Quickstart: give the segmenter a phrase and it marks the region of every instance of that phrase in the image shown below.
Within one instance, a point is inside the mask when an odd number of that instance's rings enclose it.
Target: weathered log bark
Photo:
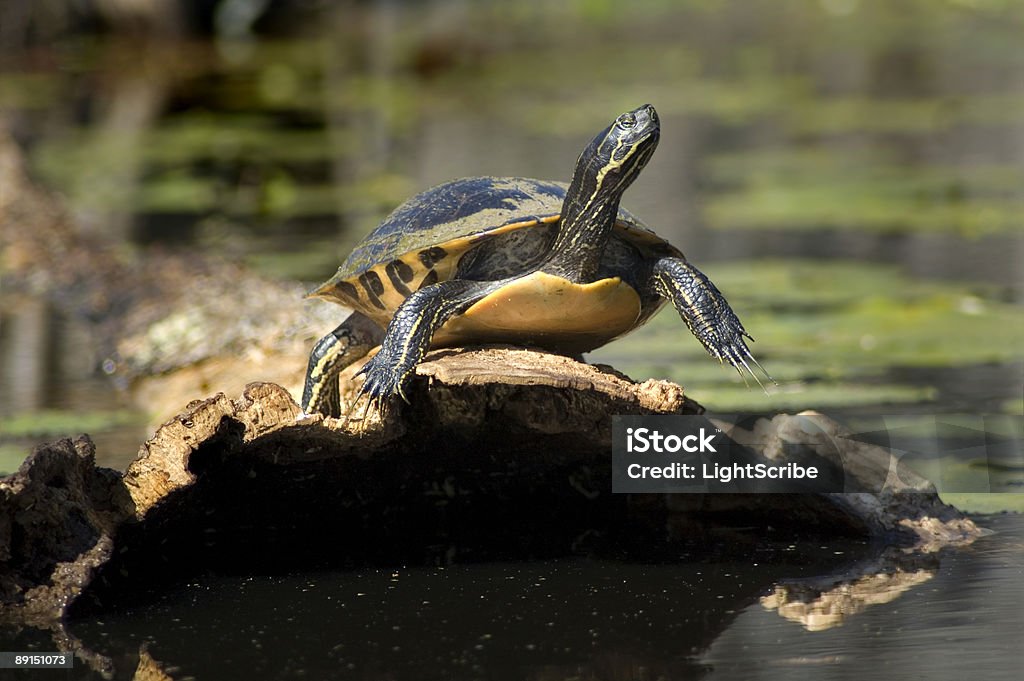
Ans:
[[[118,472],[94,466],[94,445],[84,436],[73,442],[66,439],[36,449],[15,474],[0,481],[0,605],[0,611],[27,623],[47,624],[60,615],[65,605],[76,596],[97,567],[109,559],[115,531],[132,513],[131,500]]]
[[[694,414],[702,410],[676,385],[658,380],[637,384],[612,371],[559,356],[509,348],[433,352],[420,367],[406,407],[381,420],[349,421],[303,416],[287,392],[274,384],[252,384],[237,401],[221,395],[195,403],[160,428],[123,475],[93,467],[89,441],[63,442],[37,450],[17,474],[0,484],[0,526],[6,528],[0,591],[6,615],[40,622],[101,608],[197,570],[260,571],[326,565],[492,559],[560,555],[577,551],[655,552],[673,542],[699,542],[709,527],[727,528],[739,516],[747,528],[737,549],[764,537],[749,532],[749,525],[770,522],[776,537],[812,532],[873,537],[906,544],[965,542],[981,532],[968,520],[941,503],[925,481],[901,476],[899,484],[878,495],[614,495],[610,493],[611,416],[618,414]],[[809,422],[822,433],[839,433],[838,426],[820,415],[780,416],[759,423],[761,442],[780,443],[797,438],[806,445]],[[884,475],[890,463],[886,451],[857,443],[863,476]],[[778,461],[778,451],[760,453]]]

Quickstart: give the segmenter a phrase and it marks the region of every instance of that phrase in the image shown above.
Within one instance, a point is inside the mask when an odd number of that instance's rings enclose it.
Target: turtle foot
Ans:
[[[371,406],[384,416],[399,397],[405,402],[409,401],[405,393],[412,372],[403,373],[392,363],[388,362],[383,350],[366,363],[357,375],[364,375],[365,379],[353,404],[357,403],[365,396]]]

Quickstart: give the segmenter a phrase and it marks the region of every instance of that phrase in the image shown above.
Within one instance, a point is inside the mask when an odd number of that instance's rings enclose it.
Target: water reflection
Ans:
[[[16,470],[33,446],[75,433],[88,432],[100,451],[99,465],[122,469],[135,457],[147,431],[145,413],[116,389],[98,369],[100,362],[90,324],[83,320],[71,318],[50,303],[37,297],[10,296],[0,305],[0,359],[3,363],[0,373],[0,475]]]
[[[873,606],[889,603],[899,598],[904,594],[932,579],[937,573],[938,561],[931,558],[929,568],[896,566],[897,561],[892,561],[893,565],[878,566],[878,572],[867,572],[861,577],[845,580],[826,577],[777,584],[771,594],[760,599],[760,603],[766,610],[775,611],[786,619],[800,624],[809,631],[822,631],[842,625],[849,619]]]
[[[762,607],[749,609],[700,657],[701,662],[713,666],[722,678],[771,679],[929,678],[943,681],[976,677],[1009,681],[1018,677],[1022,661],[1019,613],[1024,603],[1022,542],[1024,526],[1019,516],[995,516],[981,521],[998,533],[980,540],[966,550],[941,555],[933,577],[905,592],[898,599],[871,607],[845,621],[843,626],[816,632],[791,624],[780,630],[778,614]]]
[[[87,653],[92,668],[114,670],[114,678],[128,678],[138,668],[160,669],[170,678],[306,678],[317,677],[422,678],[425,666],[437,678],[560,678],[578,675],[606,678],[636,678],[637,673],[678,678],[730,677],[730,670],[760,667],[796,669],[826,665],[844,678],[851,674],[872,675],[864,660],[851,653],[864,641],[873,646],[870,669],[914,658],[937,623],[911,613],[938,608],[950,614],[969,606],[974,616],[946,622],[945,635],[964,640],[988,639],[984,649],[1003,653],[985,659],[985,678],[1002,678],[1013,666],[1006,647],[1020,638],[1013,625],[1023,595],[1018,575],[1024,565],[1019,548],[1024,529],[1018,517],[995,519],[1000,535],[979,540],[970,549],[932,554],[837,542],[800,541],[784,546],[759,545],[744,561],[728,558],[729,553],[686,553],[669,562],[587,559],[312,573],[290,576],[204,577],[161,594],[154,602],[70,624],[70,632]],[[957,678],[981,653],[971,653],[931,678]],[[875,627],[896,617],[902,625],[885,625],[885,643],[879,648]],[[843,631],[846,643],[836,644],[835,631]],[[979,583],[992,595],[979,600]]]

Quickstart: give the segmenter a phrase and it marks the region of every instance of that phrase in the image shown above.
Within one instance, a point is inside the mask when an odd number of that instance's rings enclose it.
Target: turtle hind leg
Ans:
[[[360,312],[354,312],[341,325],[318,341],[311,352],[306,374],[301,405],[302,411],[307,414],[318,413],[334,417],[341,416],[339,375],[342,370],[367,354],[380,343],[383,334],[381,327]]]
[[[387,409],[392,398],[399,397],[408,402],[405,392],[417,365],[429,350],[434,333],[448,320],[461,313],[508,281],[504,280],[486,282],[467,280],[449,280],[420,289],[407,298],[398,309],[389,324],[379,351],[360,371],[366,378],[360,392],[382,412]]]
[[[751,368],[751,363],[760,370],[769,381],[776,383],[754,357],[747,346],[746,340],[754,340],[745,329],[723,295],[703,273],[682,258],[665,257],[658,260],[653,266],[652,285],[657,293],[671,302],[689,329],[710,355],[733,366],[745,380],[744,369],[764,390],[764,385]]]

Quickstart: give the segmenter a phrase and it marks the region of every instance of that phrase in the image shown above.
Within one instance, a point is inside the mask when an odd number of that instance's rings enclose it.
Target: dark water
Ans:
[[[94,667],[113,670],[113,678],[131,678],[142,650],[174,679],[427,678],[476,679],[649,678],[710,679],[1019,679],[1024,657],[1024,633],[1018,623],[1024,602],[1024,517],[1005,515],[979,518],[980,523],[996,532],[967,547],[918,556],[850,542],[797,542],[752,550],[747,560],[716,559],[714,541],[702,550],[657,563],[589,559],[312,573],[292,576],[204,577],[159,595],[150,604],[70,624],[69,631],[88,652]],[[4,649],[53,649],[45,634],[23,633],[17,641],[4,641]],[[42,678],[99,678],[80,658],[74,673],[38,674]],[[775,598],[781,588],[800,595],[779,609]]]

